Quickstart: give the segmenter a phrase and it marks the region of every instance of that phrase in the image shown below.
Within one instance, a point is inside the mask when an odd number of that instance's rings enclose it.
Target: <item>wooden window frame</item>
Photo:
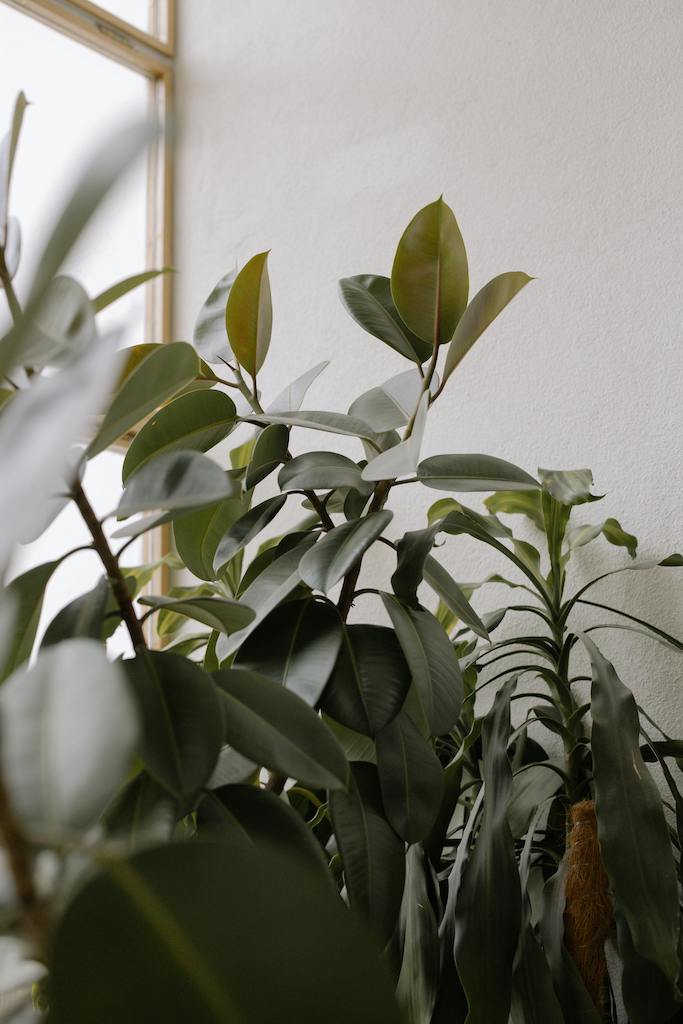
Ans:
[[[158,35],[144,31],[114,15],[90,0],[0,0],[6,4],[145,76],[149,81],[150,114],[164,125],[170,124],[173,116],[176,9],[175,0],[149,0],[150,24],[156,27]],[[147,186],[147,267],[173,266],[173,170],[172,145],[168,133],[164,134],[148,153]],[[161,343],[171,339],[173,326],[173,274],[164,274],[146,286],[145,314],[146,340]],[[170,527],[163,526],[144,535],[144,557],[147,562],[158,561],[171,550]],[[166,593],[171,583],[168,567],[162,566],[153,582],[157,593]]]

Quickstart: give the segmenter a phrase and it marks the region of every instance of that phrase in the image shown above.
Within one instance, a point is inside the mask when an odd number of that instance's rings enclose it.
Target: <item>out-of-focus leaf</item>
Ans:
[[[226,308],[229,294],[236,277],[236,271],[232,270],[221,278],[212,290],[200,311],[194,330],[193,343],[200,356],[209,364],[222,364],[232,360],[233,354],[228,341],[226,326]]]
[[[39,369],[49,365],[60,365],[82,352],[94,343],[97,333],[94,315],[90,301],[83,287],[71,277],[59,276],[49,282],[39,300],[26,316],[26,336],[21,346],[20,355],[22,363]]]
[[[244,509],[244,503],[239,498],[230,498],[216,504],[194,511],[175,520],[173,527],[174,539],[178,553],[184,564],[194,575],[203,580],[212,581],[218,577],[214,569],[214,561],[218,546],[227,531],[240,517]]]
[[[491,495],[484,500],[484,504],[491,513],[495,515],[499,513],[514,514],[522,514],[532,521],[539,530],[544,531],[544,521],[541,503],[541,494],[539,490],[520,491],[500,490]]]
[[[402,711],[386,726],[378,732],[375,740],[378,770],[383,802],[387,817],[394,830],[408,843],[416,843],[428,835],[434,823],[440,806],[443,787],[443,779],[441,765],[433,750],[406,713]]]
[[[342,625],[336,609],[329,603],[306,598],[300,601],[289,601],[274,610],[241,646],[234,663],[235,667],[247,669],[265,675],[291,690],[311,706],[316,705],[332,673],[342,641]]]
[[[432,735],[439,736],[448,732],[457,720],[463,700],[463,681],[458,659],[445,631],[436,618],[427,609],[405,607],[400,601],[388,594],[383,594],[382,599],[408,663],[422,709]]]
[[[417,213],[404,232],[398,246],[391,273],[391,294],[401,319],[419,338],[433,346],[450,342],[457,324],[467,305],[469,286],[468,267],[465,247],[453,212],[441,197]]]
[[[593,483],[593,475],[591,469],[584,469],[569,471],[538,469],[538,475],[543,488],[554,498],[562,504],[571,506],[572,505],[600,500],[601,496],[591,494],[590,489]]]
[[[28,102],[23,91],[18,93],[15,99],[10,127],[0,142],[0,247],[6,247],[5,231],[8,218],[8,203],[13,167],[24,115]]]
[[[50,831],[87,828],[92,825],[128,772],[139,731],[137,711],[118,665],[109,662],[99,644],[87,639],[68,640],[41,653],[34,667],[18,669],[0,689],[0,723],[3,729],[0,762],[14,811],[27,826]]]
[[[254,612],[244,603],[217,596],[180,599],[150,595],[139,598],[141,604],[154,608],[172,609],[176,614],[182,615],[204,624],[220,632],[230,634],[246,627],[254,619]]]
[[[139,853],[129,860],[110,860],[105,871],[82,887],[61,918],[52,940],[50,1015],[55,1024],[94,1020],[101,1024],[158,1020],[170,1024],[292,1024],[319,1019],[323,1007],[326,1024],[368,1021],[401,1024],[390,980],[375,948],[326,882],[307,866],[277,853],[215,841],[168,845]],[[304,963],[307,968],[306,984],[293,984]],[[254,909],[259,906],[259,928],[254,928]]]
[[[298,411],[311,385],[329,364],[328,359],[315,365],[284,388],[267,407],[267,413],[273,413]]]
[[[514,677],[501,688],[483,725],[483,772],[485,791],[481,826],[472,852],[464,870],[455,909],[455,930],[454,947],[456,964],[469,1004],[468,1021],[472,1024],[507,1024],[510,1010],[512,968],[521,925],[521,893],[512,837],[506,815],[512,789],[512,775],[507,750],[510,734],[510,698],[516,682]]]
[[[433,1012],[439,987],[440,965],[440,956],[437,921],[430,899],[426,878],[426,874],[430,869],[420,845],[414,845],[407,851],[405,885],[399,920],[402,946],[401,968],[397,985],[397,998],[412,1024],[431,1024]]]
[[[9,217],[7,221],[4,253],[5,265],[11,281],[14,277],[18,270],[20,262],[22,245],[22,235],[20,221],[15,217]]]
[[[680,925],[676,869],[661,797],[640,753],[639,744],[640,725],[636,704],[632,694],[619,678],[612,664],[606,660],[595,645],[584,634],[583,639],[591,659],[593,676],[591,710],[593,722],[591,738],[599,839],[615,905],[627,923],[636,952],[653,963],[674,987],[680,968],[678,945]]]
[[[533,927],[528,922],[523,928],[518,949],[513,977],[510,1020],[512,1024],[565,1024],[565,1018],[553,986],[551,973],[543,951],[536,937]]]
[[[394,631],[385,627],[363,624],[353,624],[345,626],[343,643],[332,675],[321,701],[322,709],[343,726],[373,737],[394,718],[402,706],[410,684],[410,671]]]
[[[268,252],[253,256],[237,275],[228,294],[225,319],[230,345],[239,363],[250,375],[255,376],[264,362],[270,343],[272,324],[272,310],[271,293],[267,265]]]
[[[129,781],[108,807],[103,818],[103,825],[108,839],[122,842],[127,853],[132,853],[149,846],[168,841],[172,836],[179,810],[175,799],[146,771],[142,770]]]
[[[478,339],[509,303],[533,278],[522,272],[506,272],[496,277],[486,284],[474,297],[467,307],[458,323],[449,346],[444,367],[443,377],[444,381],[448,379]]]
[[[89,446],[88,455],[92,457],[104,450],[146,416],[192,381],[198,373],[198,361],[195,351],[187,343],[177,342],[164,345],[154,349],[146,356],[126,379],[111,403],[97,434]]]
[[[388,278],[375,275],[357,275],[339,280],[339,291],[342,303],[351,316],[363,329],[389,346],[406,358],[421,363],[430,357],[432,347],[411,331],[403,322],[398,314],[391,295],[391,284]]]
[[[433,456],[421,462],[417,468],[418,479],[426,486],[441,490],[460,492],[487,491],[504,489],[511,490],[538,490],[539,486],[538,482],[523,470],[512,464],[491,456],[466,454]]]
[[[20,665],[29,660],[33,648],[43,603],[45,589],[59,563],[55,560],[35,567],[15,578],[6,586],[5,599],[12,604],[14,613],[12,628],[3,645],[0,675],[0,681],[4,680]]]
[[[382,510],[370,514],[362,519],[350,521],[331,530],[301,558],[300,574],[303,581],[312,588],[326,593],[348,573],[386,528],[393,517],[393,513],[388,510]]]
[[[344,869],[344,879],[350,905],[369,921],[383,944],[392,937],[401,905],[405,874],[405,850],[403,842],[390,827],[384,815],[376,768],[372,764],[358,763],[353,765],[351,783],[348,788],[330,793],[329,803],[332,822]]]
[[[425,559],[424,568],[424,579],[446,605],[458,618],[465,625],[483,639],[489,639],[489,635],[484,623],[474,610],[461,589],[449,574],[434,557],[430,555]]]
[[[117,516],[127,516],[137,512],[161,509],[172,511],[191,510],[208,505],[212,505],[234,496],[237,490],[236,484],[218,465],[207,456],[193,451],[172,451],[151,460],[130,478],[120,500],[117,512]]]
[[[174,272],[172,267],[164,267],[159,269],[148,270],[131,276],[118,282],[99,294],[92,302],[95,313],[99,313],[110,305],[130,292],[163,274]]]
[[[628,1014],[629,1024],[681,1024],[681,996],[677,996],[670,983],[654,963],[640,956],[636,951],[628,925],[622,915],[616,914],[618,950],[623,966],[621,977],[621,995]]]
[[[207,781],[216,763],[222,740],[222,723],[219,693],[210,676],[190,660],[179,655],[158,651],[138,651],[136,657],[122,662],[141,711],[142,731],[140,754],[148,770],[169,792],[183,800],[191,798]]]
[[[408,438],[371,459],[362,474],[362,479],[368,481],[391,480],[404,475],[414,473],[417,469],[429,406],[429,395],[425,392],[420,400],[415,416],[412,432]]]
[[[247,489],[251,489],[264,479],[280,465],[284,462],[287,455],[289,438],[289,431],[287,427],[281,424],[271,424],[258,434],[246,474],[245,485]]]
[[[244,418],[263,424],[281,424],[300,427],[348,436],[353,436],[368,439],[374,442],[375,434],[370,425],[358,418],[335,412],[299,410],[300,411],[271,413],[267,414],[251,413]]]
[[[339,744],[316,713],[297,695],[265,676],[241,668],[214,672],[214,677],[222,692],[224,715],[224,738],[235,749],[258,764],[284,775],[297,779],[307,786],[333,789],[346,786],[348,774],[348,762]]]
[[[138,432],[128,449],[122,466],[122,477],[124,485],[130,476],[155,457],[179,449],[206,452],[228,436],[235,423],[236,417],[235,405],[226,394],[216,391],[201,392],[195,391],[178,397],[157,411]]]
[[[286,495],[277,495],[264,501],[250,509],[241,516],[231,525],[218,544],[214,555],[213,566],[218,576],[222,575],[228,562],[264,529],[275,517],[285,503]]]
[[[338,453],[323,451],[306,452],[292,459],[284,465],[278,476],[278,484],[282,491],[312,489],[310,490],[352,487],[359,489],[362,487],[360,467],[350,459]]]

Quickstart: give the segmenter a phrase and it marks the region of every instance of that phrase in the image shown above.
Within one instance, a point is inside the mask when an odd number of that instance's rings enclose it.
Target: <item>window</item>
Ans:
[[[16,283],[19,294],[25,294],[45,232],[88,155],[118,126],[144,119],[151,109],[161,118],[167,117],[171,92],[172,4],[156,0],[113,0],[100,6],[81,0],[0,0],[0,132],[5,130],[16,94],[23,89],[31,104],[26,113],[13,179],[11,209],[22,225],[23,253]],[[78,279],[93,297],[112,283],[140,270],[171,264],[170,158],[162,141],[145,161],[130,169],[88,227],[64,270]],[[123,345],[170,339],[171,275],[165,275],[114,304],[100,319],[101,326],[123,326]],[[47,591],[41,626],[46,626],[60,608],[95,584],[103,571],[92,552],[80,552],[67,559],[55,572]],[[45,562],[89,540],[74,508],[63,511],[41,538],[18,551],[13,575]],[[114,450],[101,454],[87,467],[85,488],[98,514],[110,512],[117,502],[115,483],[123,454]],[[165,537],[138,540],[125,552],[128,565],[155,560],[164,552]],[[124,650],[127,640],[122,630],[113,640],[113,649]]]

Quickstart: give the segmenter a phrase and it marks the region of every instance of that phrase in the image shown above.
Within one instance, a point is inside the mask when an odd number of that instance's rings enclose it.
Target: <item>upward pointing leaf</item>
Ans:
[[[201,309],[195,325],[193,340],[196,350],[205,361],[211,364],[220,364],[231,360],[233,354],[229,346],[226,328],[226,308],[230,290],[235,280],[236,272],[231,271],[220,279],[212,290]]]
[[[392,299],[390,282],[388,278],[374,275],[358,275],[340,280],[339,285],[340,296],[343,304],[353,319],[371,335],[381,340],[406,358],[421,363],[430,357],[432,347],[416,335],[401,321]]]
[[[221,576],[228,562],[248,543],[258,535],[274,518],[286,502],[286,495],[276,495],[253,507],[233,522],[218,544],[214,555],[213,566],[217,576]]]
[[[43,603],[45,589],[59,562],[52,561],[33,568],[12,580],[7,586],[5,592],[5,599],[13,605],[12,629],[3,646],[0,664],[0,681],[4,680],[16,668],[29,659],[33,648]]]
[[[362,519],[354,520],[334,528],[321,539],[302,559],[300,566],[301,579],[312,588],[327,592],[347,574],[385,529],[394,516],[388,509],[369,514]]]
[[[483,287],[472,300],[458,323],[448,349],[442,379],[447,380],[481,335],[497,317],[507,305],[532,278],[522,272],[507,272],[496,277]]]
[[[241,366],[253,377],[260,369],[266,356],[270,343],[272,324],[272,309],[270,285],[267,267],[268,252],[253,256],[236,277],[228,296],[226,310],[226,325],[231,347]]]
[[[417,467],[429,408],[429,395],[425,392],[421,398],[415,416],[412,433],[407,439],[381,453],[371,460],[362,472],[362,480],[369,481],[391,480],[401,476],[415,472]]]
[[[95,313],[98,313],[133,290],[161,275],[174,272],[172,267],[164,267],[163,268],[145,271],[129,277],[113,285],[98,295],[92,302]]]
[[[284,388],[267,408],[268,413],[295,411],[299,410],[304,399],[311,385],[329,364],[328,359],[315,365]]]
[[[393,300],[402,319],[419,338],[433,346],[449,342],[466,307],[469,288],[467,257],[463,241],[453,211],[440,198],[421,210],[408,225],[398,245],[391,274],[391,289]]]
[[[10,128],[0,143],[0,247],[4,248],[6,244],[6,237],[5,232],[8,219],[8,202],[13,166],[24,114],[28,102],[23,92],[19,92],[15,100]]]

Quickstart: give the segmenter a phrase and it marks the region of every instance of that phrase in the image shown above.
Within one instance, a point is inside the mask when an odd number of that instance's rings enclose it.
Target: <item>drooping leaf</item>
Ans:
[[[151,460],[130,478],[120,500],[117,512],[117,516],[127,516],[137,512],[165,509],[170,511],[191,510],[233,497],[237,489],[233,480],[209,457],[194,451],[172,451]]]
[[[33,568],[12,580],[6,587],[5,598],[11,604],[13,612],[12,628],[3,644],[0,674],[0,681],[4,680],[20,665],[28,660],[32,652],[42,609],[45,589],[59,562],[52,561]]]
[[[408,843],[415,843],[425,838],[430,832],[440,807],[443,785],[443,778],[441,765],[432,748],[406,713],[401,711],[390,723],[377,733],[375,740],[378,770],[383,802],[387,817],[394,830]]]
[[[0,723],[3,729],[0,762],[14,812],[28,826],[50,831],[87,828],[92,825],[129,770],[139,730],[137,711],[118,665],[109,662],[100,645],[90,640],[68,640],[41,653],[32,669],[20,668],[0,688]]]
[[[414,531],[408,531],[397,544],[397,567],[391,578],[392,589],[399,598],[409,604],[413,605],[417,604],[417,591],[424,577],[425,563],[433,547],[439,528],[439,522],[425,529]]]
[[[632,558],[636,558],[637,552],[638,541],[635,536],[627,533],[616,519],[609,518],[603,523],[602,530],[603,535],[608,542],[613,545],[625,547]]]
[[[489,634],[484,623],[472,607],[462,590],[449,574],[433,556],[428,555],[424,564],[424,579],[445,604],[466,626],[483,639],[489,639]]]
[[[242,669],[226,669],[213,674],[222,692],[224,715],[224,739],[235,749],[258,764],[284,775],[300,780],[305,785],[333,789],[346,786],[348,772],[348,762],[339,744],[316,713],[297,695],[265,676]]]
[[[286,495],[278,495],[264,501],[250,509],[237,519],[229,528],[217,545],[213,561],[213,566],[218,576],[222,575],[228,562],[264,529],[275,517],[285,503]]]
[[[277,413],[298,411],[311,385],[329,364],[328,359],[315,365],[284,388],[268,406],[266,410],[267,413]]]
[[[148,270],[131,276],[114,284],[98,295],[92,302],[95,313],[99,313],[113,303],[135,289],[146,283],[155,279],[161,275],[174,272],[172,267],[164,267],[159,269]]]
[[[111,616],[107,622],[106,617],[111,608],[113,598],[110,583],[104,575],[94,587],[62,608],[52,620],[45,631],[41,644],[41,649],[71,638],[86,638],[103,641],[117,628],[119,621],[117,617]]]
[[[272,851],[215,841],[170,844],[142,852],[127,860],[109,860],[105,870],[82,887],[61,918],[52,940],[50,1018],[57,1024],[96,1020],[101,1024],[158,1020],[170,1024],[298,1024],[319,1018],[323,1006],[326,1024],[368,1020],[399,1024],[402,1020],[394,1001],[391,984],[375,948],[326,882],[305,865]],[[306,984],[293,984],[305,962],[307,969]],[[259,928],[254,927],[254,909],[259,906]]]
[[[402,949],[401,965],[397,988],[397,998],[412,1024],[431,1024],[439,986],[440,966],[440,956],[437,921],[430,899],[426,876],[430,869],[420,845],[414,845],[406,853],[406,879],[399,921]]]
[[[417,469],[429,406],[429,395],[425,392],[421,398],[416,412],[412,431],[409,437],[405,440],[374,457],[363,470],[362,479],[368,481],[391,480],[404,475],[414,473]]]
[[[226,533],[240,518],[244,509],[242,499],[230,498],[182,516],[174,521],[173,528],[174,539],[178,554],[189,571],[202,580],[213,581],[218,576],[214,568],[214,561],[218,547]]]
[[[253,256],[237,275],[228,294],[225,319],[230,345],[239,363],[250,375],[255,376],[264,362],[270,343],[272,324],[272,310],[271,293],[267,265],[268,252]]]
[[[263,424],[281,424],[300,427],[348,436],[359,437],[375,441],[375,434],[370,425],[358,418],[335,412],[299,410],[292,412],[282,412],[265,414],[251,413],[244,418]]]
[[[500,490],[484,499],[484,504],[493,515],[500,513],[513,514],[522,514],[532,521],[539,530],[543,531],[544,527],[543,511],[541,505],[541,494],[539,490],[520,491]]]
[[[282,491],[329,489],[351,487],[362,489],[361,468],[350,459],[338,453],[323,451],[306,452],[290,460],[282,468],[278,476],[278,485]]]
[[[433,736],[444,735],[452,728],[458,718],[463,698],[463,681],[459,663],[454,648],[440,622],[427,609],[407,607],[391,595],[383,593],[382,601],[389,616],[410,669],[411,674],[425,718]]]
[[[126,379],[110,405],[98,432],[88,448],[88,454],[91,458],[101,452],[163,403],[182,389],[196,377],[198,370],[197,355],[187,343],[177,342],[155,347],[136,367]]]
[[[320,701],[323,710],[341,724],[366,735],[374,736],[398,714],[410,686],[410,670],[394,632],[386,627],[362,624],[345,625],[343,642],[333,673]]]
[[[539,486],[538,482],[523,470],[503,460],[485,455],[468,455],[433,456],[421,462],[417,468],[418,479],[426,486],[441,490],[460,492],[508,490],[538,490]]]
[[[428,359],[431,353],[431,346],[411,331],[403,322],[398,314],[391,295],[391,284],[388,278],[374,275],[358,275],[339,280],[339,292],[343,305],[354,320],[367,332],[385,343],[406,358],[420,363]]]
[[[176,614],[181,615],[202,623],[222,633],[229,634],[245,628],[254,618],[254,612],[244,603],[218,596],[179,598],[145,595],[139,598],[141,604],[154,608],[171,610]]]
[[[228,436],[236,421],[235,405],[226,394],[216,391],[195,391],[178,397],[157,411],[138,432],[128,449],[122,466],[122,477],[124,486],[130,476],[155,457],[178,449],[206,452]]]
[[[264,479],[286,460],[289,438],[289,431],[287,427],[281,424],[271,424],[263,429],[257,436],[247,471],[245,481],[246,488],[251,489]]]
[[[419,211],[403,233],[396,252],[391,275],[391,293],[400,317],[419,338],[433,346],[450,342],[457,324],[467,305],[469,282],[467,258],[463,241],[454,214],[441,197]]]
[[[240,647],[234,663],[235,667],[247,669],[265,675],[294,692],[312,707],[316,705],[332,673],[342,641],[342,625],[336,609],[330,603],[317,601],[309,597],[299,601],[289,601],[274,610]]]
[[[448,379],[478,339],[509,303],[533,278],[522,272],[506,272],[496,277],[486,284],[474,297],[467,307],[458,323],[449,346],[444,367],[443,376],[444,382]]]
[[[219,693],[210,676],[187,658],[161,651],[138,651],[136,657],[122,662],[140,709],[142,720],[140,755],[152,776],[179,799],[189,799],[205,784],[215,766],[222,741],[222,725]]]
[[[220,279],[210,293],[200,311],[194,328],[193,343],[200,356],[209,364],[220,364],[230,361],[234,355],[229,345],[226,326],[226,308],[229,294],[236,277],[236,271],[231,271]]]
[[[573,505],[600,500],[600,496],[591,494],[590,489],[593,483],[593,475],[591,469],[584,469],[568,471],[539,469],[538,473],[543,489],[549,493],[557,501],[564,505]]]
[[[614,901],[628,925],[636,952],[658,967],[671,984],[675,985],[680,968],[678,945],[680,925],[675,864],[661,797],[640,753],[638,710],[632,694],[619,678],[612,664],[606,660],[595,645],[584,634],[582,638],[590,656],[593,675],[591,710],[593,723],[591,738],[599,839]]]
[[[393,517],[393,513],[388,510],[382,510],[370,514],[363,518],[346,523],[332,529],[313,547],[302,558],[300,566],[301,579],[310,587],[326,593],[347,574],[385,529]]]
[[[512,969],[521,926],[521,894],[513,841],[506,815],[512,788],[512,775],[507,753],[510,731],[510,697],[516,681],[513,677],[499,692],[483,724],[483,772],[485,789],[481,827],[463,874],[455,910],[455,928],[454,947],[456,964],[469,1004],[468,1024],[507,1024],[510,1010]]]
[[[331,818],[344,870],[344,879],[350,906],[368,920],[384,945],[392,937],[401,905],[405,874],[405,851],[403,842],[395,833],[384,816],[376,767],[363,763],[357,763],[352,766],[352,778],[348,788],[330,793],[329,802]]]

